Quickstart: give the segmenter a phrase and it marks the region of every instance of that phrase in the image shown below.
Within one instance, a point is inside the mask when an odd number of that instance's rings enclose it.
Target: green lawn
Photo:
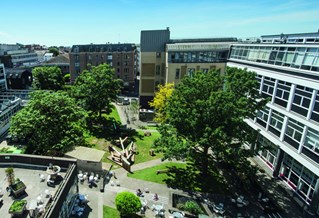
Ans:
[[[119,218],[121,217],[119,211],[117,209],[107,206],[103,205],[103,218]],[[141,216],[136,214],[132,214],[131,216],[130,214],[130,218],[141,218]]]
[[[105,115],[106,118],[114,118],[115,121],[121,123],[120,117],[117,110],[116,111],[115,105],[112,109],[112,111],[109,115]]]
[[[138,154],[135,159],[135,163],[140,163],[155,159],[162,158],[164,154],[156,153],[155,152],[155,156],[150,156],[149,154],[149,150],[152,149],[152,145],[153,145],[155,140],[160,137],[160,133],[156,132],[152,132],[151,135],[152,136],[144,136],[144,132],[140,130],[137,130],[138,134],[142,137],[141,139],[137,137],[136,138],[136,142]]]
[[[120,214],[118,210],[114,208],[103,205],[103,218],[120,218]]]
[[[164,180],[168,178],[167,174],[166,173],[156,174],[157,170],[164,170],[168,168],[166,167],[172,167],[174,166],[178,168],[186,168],[186,164],[185,163],[181,163],[167,162],[153,167],[147,168],[140,170],[136,171],[132,174],[128,173],[128,177],[144,180],[162,184],[165,184]]]

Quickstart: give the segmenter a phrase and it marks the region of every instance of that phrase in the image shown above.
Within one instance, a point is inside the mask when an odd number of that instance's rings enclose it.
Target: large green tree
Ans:
[[[108,114],[112,112],[112,107],[111,103],[116,100],[121,88],[120,80],[114,79],[114,70],[108,64],[102,64],[98,66],[93,66],[88,70],[84,70],[79,76],[76,80],[72,89],[72,95],[79,101],[81,106],[85,109],[95,114],[101,115],[103,110]]]
[[[61,71],[60,68],[51,66],[49,67],[37,67],[32,70],[33,77],[34,81],[33,82],[33,86],[35,89],[42,90],[52,90],[56,91],[58,90],[62,90],[64,85],[64,79]]]
[[[139,212],[142,206],[141,201],[139,198],[139,197],[132,193],[127,191],[125,191],[117,194],[115,200],[115,204],[118,211],[120,212],[122,218],[123,217],[133,217],[135,213]]]
[[[66,93],[62,92],[35,91],[32,94],[31,98],[26,107],[19,111],[11,120],[10,134],[19,139],[26,142],[27,146],[27,152],[32,153],[59,156],[71,149],[75,146],[82,145],[85,143],[83,134],[85,125],[85,112],[77,106],[75,100],[69,97]]]
[[[169,98],[165,110],[167,117],[165,125],[161,125],[160,130],[162,136],[155,144],[158,150],[164,152],[164,158],[169,158],[186,159],[192,162],[197,169],[205,176],[209,171],[209,166],[215,162],[230,164],[234,169],[243,170],[242,166],[247,165],[247,157],[254,155],[251,150],[242,148],[245,142],[253,142],[255,135],[249,126],[245,123],[244,119],[254,117],[256,112],[264,106],[266,102],[260,99],[257,89],[258,84],[255,78],[256,74],[248,71],[234,68],[227,68],[225,74],[211,71],[207,73],[197,72],[191,77],[186,77],[176,87]]]
[[[59,54],[59,49],[56,47],[49,47],[49,49],[48,49],[51,54],[52,52],[54,56],[58,56]]]

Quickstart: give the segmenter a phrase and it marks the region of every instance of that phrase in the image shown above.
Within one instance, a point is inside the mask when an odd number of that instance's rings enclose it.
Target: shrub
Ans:
[[[183,204],[184,203],[178,203],[177,206],[178,209],[183,210],[189,212],[193,214],[198,214],[203,213],[203,211],[198,204],[194,201],[187,201]]]
[[[121,216],[126,216],[131,214],[135,214],[136,212],[140,211],[141,207],[142,207],[140,199],[134,194],[130,192],[125,191],[117,194],[115,200],[115,204],[118,211],[120,212]]]

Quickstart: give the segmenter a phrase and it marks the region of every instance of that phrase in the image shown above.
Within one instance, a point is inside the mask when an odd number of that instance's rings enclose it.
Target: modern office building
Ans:
[[[269,148],[258,154],[263,161],[272,171],[274,177],[281,178],[290,189],[293,190],[294,196],[300,200],[313,212],[319,214],[319,91],[319,33],[311,33],[307,34],[297,34],[261,36],[261,43],[251,44],[232,44],[227,66],[241,68],[247,68],[247,70],[256,72],[259,85],[259,91],[262,96],[271,99],[263,110],[259,111],[257,117],[253,120],[247,120],[248,124],[253,128],[259,131],[257,146],[263,146]]]
[[[159,84],[172,83],[178,84],[185,75],[190,75],[196,71],[207,71],[213,69],[220,70],[222,73],[225,69],[228,54],[231,43],[237,42],[237,38],[212,38],[190,39],[170,39],[170,31],[168,27],[166,30],[151,30],[141,31],[141,65],[140,88],[139,92],[140,96],[140,104],[142,108],[149,108],[148,102],[152,100]]]
[[[82,71],[88,69],[88,65],[95,66],[105,63],[109,65],[114,68],[115,72],[115,77],[123,80],[123,84],[126,89],[131,91],[134,90],[135,81],[138,68],[137,49],[135,44],[91,44],[87,45],[76,45],[72,46],[71,52],[69,53],[70,61],[70,66],[71,82],[74,82],[75,80]]]

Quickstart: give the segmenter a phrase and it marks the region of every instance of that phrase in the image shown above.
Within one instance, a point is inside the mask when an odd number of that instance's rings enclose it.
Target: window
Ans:
[[[285,135],[288,136],[295,141],[299,143],[301,139],[304,125],[297,121],[291,118],[290,118],[288,122],[287,129]]]
[[[156,65],[156,75],[160,75],[160,65]]]
[[[156,57],[159,58],[161,57],[161,52],[156,52]]]
[[[271,117],[269,125],[269,131],[276,135],[276,136],[280,137],[281,132],[283,125],[284,115],[276,111],[273,111],[271,115]]]
[[[318,155],[319,153],[319,131],[317,130],[311,129],[313,128],[308,128],[304,145],[312,150],[314,150]]]
[[[308,112],[312,96],[312,89],[298,85],[296,88],[292,106],[291,109],[293,111],[301,115],[306,116]]]
[[[266,128],[267,120],[268,122],[269,112],[269,107],[265,107],[265,108],[259,111],[258,110],[257,117],[257,123],[259,123],[261,125]]]
[[[192,77],[194,72],[195,72],[195,68],[189,68],[188,71],[187,75],[191,77]]]
[[[175,79],[179,79],[180,75],[180,69],[176,69],[175,75]]]

